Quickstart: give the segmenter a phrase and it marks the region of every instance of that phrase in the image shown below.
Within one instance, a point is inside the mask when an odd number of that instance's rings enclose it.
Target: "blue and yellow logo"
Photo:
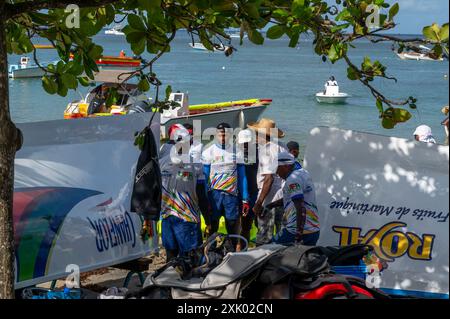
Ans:
[[[408,226],[404,223],[398,222],[391,222],[378,229],[371,229],[364,235],[361,234],[361,228],[337,226],[332,227],[333,231],[339,234],[339,246],[345,246],[355,244],[364,244],[372,246],[376,255],[381,259],[390,262],[407,254],[408,257],[415,260],[431,260],[434,241],[436,236],[432,234],[424,234],[420,236],[413,232],[403,232],[398,229]]]

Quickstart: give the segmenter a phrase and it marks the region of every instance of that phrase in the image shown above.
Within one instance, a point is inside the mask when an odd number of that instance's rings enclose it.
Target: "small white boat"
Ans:
[[[332,80],[333,81],[327,81],[327,82],[325,86],[325,91],[316,93],[316,100],[320,103],[338,104],[342,104],[346,103],[346,99],[350,96],[347,93],[339,92],[339,86],[338,86],[336,81]]]
[[[413,60],[420,61],[418,60],[433,61],[442,61],[444,60],[442,57],[437,59],[432,58],[429,54],[425,53],[411,52],[403,52],[399,53],[396,53],[399,58],[403,60]]]
[[[125,35],[125,33],[121,31],[121,29],[114,27],[113,28],[105,30],[105,34],[108,35],[116,35],[121,36]]]
[[[201,43],[198,42],[194,43],[189,43],[189,46],[194,49],[197,50],[206,51],[210,51]],[[214,48],[214,52],[220,51],[224,51],[228,49],[228,46],[224,46],[223,44],[219,44],[217,49],[217,47]]]
[[[36,64],[31,62],[30,58],[23,55],[20,59],[19,64],[15,65],[10,65],[8,75],[11,78],[29,78],[42,77],[46,72]],[[48,63],[43,63],[42,66],[44,67],[48,65]]]
[[[237,33],[227,33],[227,35],[231,38],[235,38],[240,39],[240,34],[239,32]],[[243,36],[243,40],[244,39],[248,37],[245,33]]]

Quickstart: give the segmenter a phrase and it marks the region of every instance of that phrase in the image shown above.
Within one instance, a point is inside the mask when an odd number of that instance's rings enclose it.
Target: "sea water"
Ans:
[[[437,142],[444,143],[444,131],[441,122],[444,118],[440,108],[448,104],[449,85],[448,78],[448,62],[422,61],[402,61],[391,50],[391,44],[385,43],[373,44],[367,41],[359,41],[349,54],[354,63],[359,65],[366,55],[386,65],[388,75],[397,78],[397,82],[390,80],[377,80],[372,83],[389,98],[398,100],[413,96],[418,99],[417,110],[411,110],[413,117],[406,123],[400,124],[390,131],[382,128],[374,98],[368,89],[356,81],[346,79],[346,64],[342,61],[333,64],[322,61],[321,57],[314,54],[312,38],[303,39],[296,48],[288,48],[288,38],[273,40],[266,39],[263,46],[254,45],[244,38],[244,44],[240,47],[238,38],[231,41],[237,49],[229,58],[221,52],[210,52],[195,50],[189,47],[190,37],[185,33],[180,33],[172,43],[171,50],[155,63],[153,70],[163,83],[162,95],[166,85],[171,85],[173,89],[189,93],[190,104],[210,103],[253,98],[269,98],[274,100],[262,116],[273,119],[286,134],[284,141],[295,140],[299,142],[303,151],[310,131],[315,126],[327,126],[399,137],[410,138],[416,126],[423,124],[430,125]],[[41,79],[15,79],[10,81],[10,99],[13,120],[19,123],[63,118],[63,112],[68,102],[78,99],[87,92],[85,87],[78,92],[70,92],[66,98],[48,94],[42,89]],[[323,90],[325,81],[332,75],[336,76],[342,92],[351,94],[346,105],[318,104],[315,99],[315,93]],[[132,53],[124,37],[101,34],[94,39],[103,46],[105,55],[118,55],[123,48],[130,57]],[[58,59],[55,50],[39,50],[39,59],[44,62]],[[17,63],[19,56],[9,56],[9,63]],[[152,55],[144,54],[143,58],[150,59]]]

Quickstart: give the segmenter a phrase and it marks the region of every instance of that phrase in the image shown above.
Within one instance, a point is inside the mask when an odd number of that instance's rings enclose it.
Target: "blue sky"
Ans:
[[[399,3],[400,10],[395,20],[398,25],[395,30],[395,33],[412,34],[421,34],[423,26],[430,25],[435,22],[441,25],[444,23],[449,22],[449,0],[399,0],[395,1],[386,1],[392,4],[396,2]]]

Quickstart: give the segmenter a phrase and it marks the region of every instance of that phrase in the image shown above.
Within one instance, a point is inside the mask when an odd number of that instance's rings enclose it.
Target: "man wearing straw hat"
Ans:
[[[278,139],[285,136],[284,132],[276,127],[276,123],[272,119],[263,118],[255,123],[250,123],[246,126],[256,132],[259,153],[258,154],[259,163],[258,167],[257,180],[259,192],[253,210],[257,218],[258,232],[256,238],[256,244],[261,245],[271,243],[275,227],[277,232],[280,230],[283,213],[283,207],[271,204],[278,201],[283,198],[282,190],[283,182],[280,177],[276,175],[278,161],[277,160],[278,154],[283,151],[287,151],[286,148],[278,143]]]

